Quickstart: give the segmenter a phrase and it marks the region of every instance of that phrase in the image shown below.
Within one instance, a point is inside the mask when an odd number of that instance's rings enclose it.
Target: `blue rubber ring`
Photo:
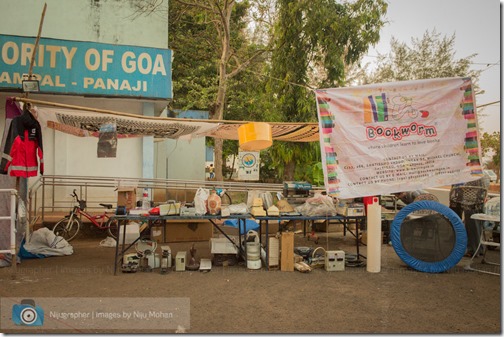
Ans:
[[[465,227],[459,216],[452,210],[448,207],[438,202],[428,200],[424,200],[409,204],[398,212],[393,221],[391,227],[391,241],[394,249],[403,262],[415,269],[419,271],[431,273],[439,273],[450,269],[458,263],[464,255],[467,247],[467,236]],[[455,233],[455,243],[450,255],[441,261],[433,262],[428,262],[417,259],[408,253],[403,246],[400,237],[401,226],[405,218],[412,212],[425,209],[435,211],[443,215],[451,222]]]

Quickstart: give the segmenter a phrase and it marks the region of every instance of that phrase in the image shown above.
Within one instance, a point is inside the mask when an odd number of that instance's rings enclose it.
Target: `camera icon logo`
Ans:
[[[44,321],[44,313],[43,309],[39,306],[35,305],[35,301],[31,299],[23,299],[20,304],[14,304],[12,308],[12,320],[16,325],[29,326],[42,326]]]

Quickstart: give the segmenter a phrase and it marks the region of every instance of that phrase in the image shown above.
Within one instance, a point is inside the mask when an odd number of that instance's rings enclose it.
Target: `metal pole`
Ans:
[[[9,249],[5,250],[0,250],[0,253],[10,253],[11,255],[12,279],[16,278],[17,267],[16,254],[16,213],[17,215],[16,207],[17,197],[18,193],[16,189],[0,189],[0,192],[10,192],[11,197],[10,214],[4,216],[0,216],[0,220],[10,220],[10,245]]]
[[[11,191],[11,230],[10,247],[12,259],[11,264],[13,274],[11,275],[12,279],[16,279],[17,274],[17,270],[16,247],[16,213],[17,215],[16,208],[16,204],[17,190]]]

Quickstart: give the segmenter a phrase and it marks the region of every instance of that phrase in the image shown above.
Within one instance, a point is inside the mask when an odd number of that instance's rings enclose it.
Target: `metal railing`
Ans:
[[[15,275],[16,271],[16,264],[17,266],[16,257],[16,207],[17,191],[14,189],[0,189],[0,193],[10,193],[11,196],[10,215],[4,215],[0,216],[0,220],[10,220],[10,248],[5,250],[0,250],[0,253],[11,253],[11,266]]]
[[[201,187],[210,189],[215,188],[222,188],[229,192],[247,192],[252,190],[283,192],[283,184],[250,183],[242,182],[187,180],[165,179],[147,179],[83,176],[45,175],[38,178],[28,190],[28,206],[30,218],[39,217],[44,225],[47,212],[69,211],[73,205],[73,200],[69,194],[76,188],[81,199],[87,200],[88,209],[99,208],[99,203],[117,204],[117,196],[116,191],[119,186],[134,186],[140,191],[147,188],[152,201],[154,192],[164,190],[169,199],[192,202],[194,200],[187,200],[187,194],[192,195]]]

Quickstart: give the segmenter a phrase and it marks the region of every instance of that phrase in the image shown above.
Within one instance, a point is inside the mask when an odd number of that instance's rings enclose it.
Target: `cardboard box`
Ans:
[[[151,239],[159,244],[162,243],[164,243],[163,231],[163,227],[159,226],[154,226],[156,227],[151,227]]]
[[[296,232],[303,231],[304,227],[304,221],[302,220],[291,220],[286,222],[282,222],[281,227],[282,225],[282,231],[289,231]],[[309,229],[309,223],[307,220],[306,227],[307,232]],[[271,221],[270,224],[271,226]]]
[[[331,222],[327,225],[326,221],[322,221],[320,222],[314,222],[312,226],[315,232],[330,232],[328,233],[337,232],[343,232],[344,228],[344,225],[339,223],[335,223]],[[307,227],[307,231],[311,230]]]
[[[117,192],[118,193],[117,206],[125,206],[128,211],[136,207],[136,199],[137,201],[136,192],[136,188],[127,186],[123,187],[118,187]]]
[[[278,231],[279,233],[279,222],[275,220],[273,221],[269,221],[268,226],[268,234],[276,234]],[[262,234],[266,234],[266,226],[265,221],[262,221],[261,224],[261,232]]]
[[[203,241],[209,241],[213,236],[213,225],[207,220],[191,220],[167,220],[165,231],[165,242],[180,242]]]
[[[222,231],[222,232],[216,229],[214,229],[214,234],[218,236],[223,234],[221,233],[223,232],[229,236],[234,236],[238,237],[239,236],[239,232],[237,227],[228,226],[224,225],[220,225],[219,227]]]
[[[363,216],[365,215],[364,210],[364,206],[339,206],[339,204],[336,208],[337,212],[337,214],[345,216]]]

